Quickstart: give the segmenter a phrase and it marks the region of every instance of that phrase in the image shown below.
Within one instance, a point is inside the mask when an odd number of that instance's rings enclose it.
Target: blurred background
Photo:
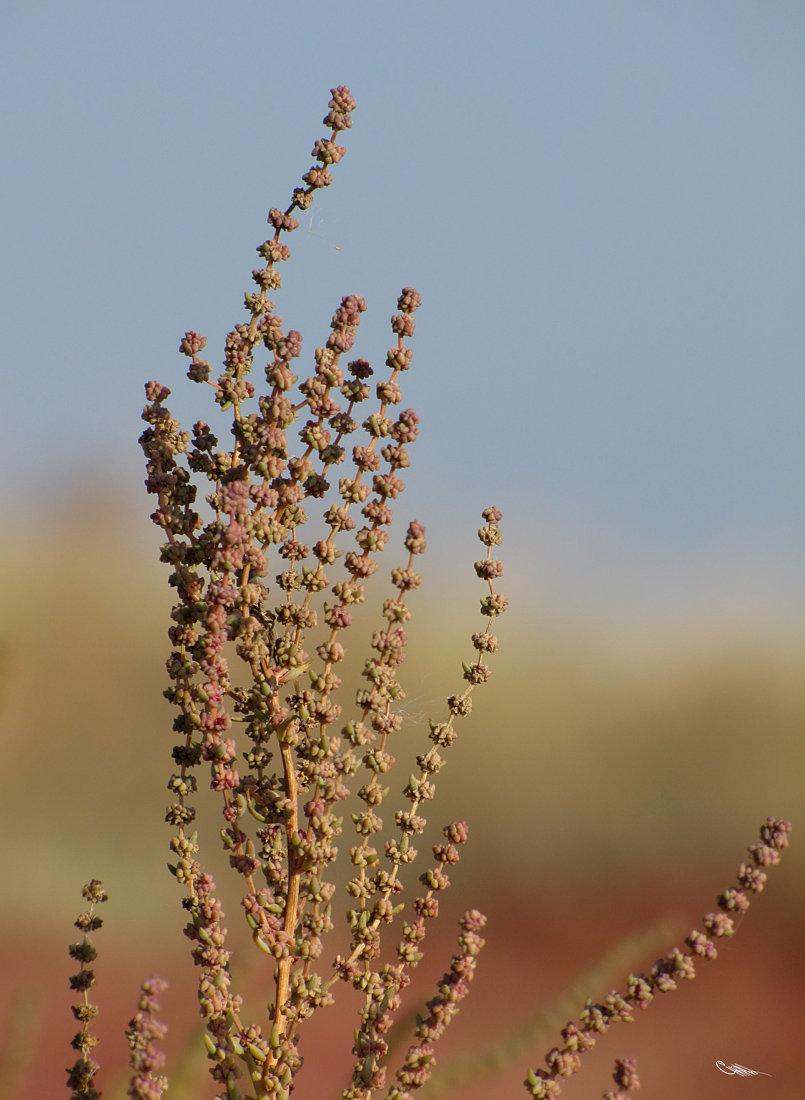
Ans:
[[[111,896],[98,939],[103,1072],[111,1096],[139,981],[157,968],[172,980],[164,1002],[174,1066],[194,1037],[195,992],[177,889],[167,872],[166,796],[172,717],[162,697],[170,601],[138,445],[144,381],[155,378],[172,388],[171,411],[188,426],[201,417],[228,438],[206,388],[191,385],[177,344],[188,328],[205,334],[214,368],[241,309],[270,206],[285,207],[309,160],[333,84],[348,83],[359,105],[334,180],[288,240],[293,255],[276,300],[285,325],[303,331],[302,377],[343,293],[368,300],[355,351],[381,367],[400,287],[414,284],[423,296],[403,398],[422,418],[387,564],[397,563],[408,518],[427,524],[426,585],[414,598],[399,760],[420,752],[424,717],[441,715],[478,627],[475,530],[488,503],[502,509],[508,613],[500,623],[501,652],[443,772],[432,824],[466,817],[472,834],[411,1003],[425,1000],[451,954],[455,917],[473,905],[491,917],[475,990],[443,1044],[450,1057],[513,1034],[616,942],[672,920],[588,992],[596,997],[667,950],[711,909],[768,813],[803,823],[803,459],[801,437],[805,215],[805,11],[795,2],[552,2],[302,5],[270,0],[122,5],[7,0],[0,15],[3,171],[0,181],[3,533],[0,555],[0,799],[5,1060],[0,1097],[61,1096],[71,1037],[67,951],[84,881],[101,877]],[[563,1096],[600,1096],[616,1054],[637,1053],[646,1096],[734,1096],[735,1081],[714,1069],[716,1058],[769,1073],[741,1084],[778,1100],[801,1095],[803,861],[797,831],[790,852],[714,967],[595,1050]],[[298,1096],[335,1096],[348,1073],[353,1020],[347,995],[312,1037]],[[557,1039],[556,1023],[498,1083],[456,1084],[450,1096],[523,1096],[519,1081]],[[215,1093],[188,1061],[188,1097]],[[244,970],[256,1004],[265,1001],[263,974]],[[228,925],[242,938],[234,895]]]

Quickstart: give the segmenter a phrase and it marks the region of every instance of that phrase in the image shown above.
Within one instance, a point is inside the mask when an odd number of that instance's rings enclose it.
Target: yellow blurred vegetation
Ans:
[[[743,631],[708,623],[684,638],[664,636],[660,623],[635,647],[599,626],[563,625],[559,608],[546,623],[536,615],[533,593],[515,591],[505,577],[511,611],[499,622],[500,647],[489,686],[474,693],[475,711],[464,723],[439,780],[433,825],[463,816],[471,825],[464,866],[475,875],[504,877],[526,892],[562,874],[567,882],[666,866],[670,873],[685,874],[686,867],[717,864],[729,875],[767,813],[802,822],[805,700],[800,642],[748,624]],[[158,532],[149,530],[146,501],[137,519],[97,492],[93,503],[69,499],[52,520],[9,532],[0,556],[0,734],[3,744],[0,803],[4,841],[0,854],[5,913],[29,927],[70,927],[82,883],[99,877],[120,906],[114,921],[157,929],[169,920],[181,943],[177,891],[167,871],[166,780],[172,769],[171,709],[163,699],[171,591],[166,584],[168,568],[157,561]],[[445,696],[461,687],[460,661],[472,656],[469,634],[479,628],[478,600],[483,589],[471,570],[478,546],[471,531],[457,543],[453,574],[437,577],[422,560],[425,586],[411,597],[410,654],[402,670],[406,721],[395,748],[397,787],[403,787],[415,755],[425,743],[426,716],[443,717]],[[360,661],[377,615],[365,608],[349,639]],[[803,881],[796,832],[787,882]],[[202,829],[218,829],[217,818],[202,818]],[[352,688],[346,687],[342,703],[348,717]]]

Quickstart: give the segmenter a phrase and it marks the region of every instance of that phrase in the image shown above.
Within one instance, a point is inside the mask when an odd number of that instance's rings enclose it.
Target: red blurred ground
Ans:
[[[697,980],[657,999],[635,1024],[613,1028],[585,1058],[584,1069],[562,1089],[566,1100],[597,1099],[610,1084],[615,1055],[637,1055],[644,1100],[757,1100],[791,1100],[805,1096],[805,998],[805,944],[801,935],[801,916],[775,898],[773,876],[766,893],[751,907],[737,936],[723,946],[718,961],[700,966]],[[488,914],[487,943],[470,996],[440,1047],[443,1061],[511,1034],[614,942],[666,916],[680,917],[685,934],[712,905],[721,884],[700,879],[683,887],[660,884],[647,885],[631,896],[598,890],[589,895],[561,896],[549,880],[540,899],[518,899],[490,886],[476,891],[473,902]],[[64,1067],[74,1060],[68,1043],[74,1032],[67,979],[73,968],[64,943],[33,941],[18,929],[3,935],[3,1035],[9,1037],[11,1007],[22,988],[41,997],[36,1024],[27,1030],[29,1064],[14,1088],[8,1070],[0,1091],[5,1100],[50,1100],[67,1095]],[[111,1066],[122,1068],[127,1057],[123,1028],[135,1010],[138,984],[145,974],[134,971],[124,945],[110,946],[99,939],[98,975],[100,1088],[113,1100]],[[301,1047],[306,1060],[295,1095],[302,1100],[336,1100],[349,1077],[353,1015],[336,1007],[308,1022]],[[170,1024],[168,1070],[175,1066],[196,1022],[195,977],[189,959],[154,959],[154,968],[170,980],[171,988],[163,997],[163,1018]],[[451,957],[458,912],[446,901],[443,914],[428,936],[430,948],[411,992],[412,1009],[426,1000]],[[476,1080],[442,1095],[473,1100],[526,1096],[521,1084],[529,1060],[536,1068],[554,1039],[495,1080]],[[716,1059],[772,1074],[747,1078],[723,1075],[715,1066]],[[206,1100],[216,1092],[204,1071],[186,1095],[194,1100]],[[657,953],[638,962],[637,969],[648,969]]]

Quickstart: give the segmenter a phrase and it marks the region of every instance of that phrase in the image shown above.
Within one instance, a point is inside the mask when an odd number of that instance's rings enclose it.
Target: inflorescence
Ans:
[[[74,925],[84,934],[82,940],[69,946],[70,957],[79,962],[79,971],[70,978],[70,988],[81,995],[80,1002],[72,1006],[73,1015],[82,1027],[72,1040],[72,1047],[79,1052],[79,1058],[68,1071],[67,1086],[72,1089],[72,1100],[100,1100],[101,1093],[94,1088],[94,1080],[99,1066],[90,1056],[98,1041],[90,1029],[91,1021],[98,1015],[98,1006],[89,1002],[88,993],[96,984],[95,972],[87,966],[97,958],[97,950],[89,935],[101,928],[104,920],[95,912],[95,906],[104,903],[108,898],[99,881],[94,879],[81,889],[83,897],[90,902],[89,910],[78,917]]]
[[[314,353],[315,372],[300,383],[290,364],[301,355],[301,334],[284,328],[267,293],[281,287],[280,265],[291,255],[281,236],[292,231],[345,152],[335,139],[350,126],[355,103],[347,87],[337,87],[324,122],[332,131],[313,145],[315,161],[284,211],[270,210],[273,236],[257,249],[265,265],[252,272],[257,289],[244,297],[249,321],[235,326],[226,339],[223,373],[212,382],[210,363],[199,357],[207,341],[188,331],[179,349],[191,360],[188,377],[213,386],[217,403],[232,414],[233,447],[223,451],[206,422],[184,433],[164,405],[170,391],[154,381],[147,385],[146,430],[140,439],[148,462],[147,488],[159,501],[152,520],[166,533],[162,553],[178,598],[172,613],[169,699],[177,709],[169,823],[174,827],[172,872],[184,888],[194,959],[201,969],[200,995],[214,1077],[230,1098],[241,1095],[237,1081],[245,1071],[254,1097],[286,1097],[301,1063],[296,1026],[332,1000],[335,981],[348,981],[364,995],[349,1100],[367,1098],[386,1085],[386,1033],[421,954],[422,941],[468,832],[464,821],[448,824],[406,924],[393,962],[379,963],[382,931],[403,909],[400,869],[414,861],[444,752],[457,737],[453,722],[471,711],[470,692],[490,676],[484,658],[499,646],[491,628],[507,602],[492,586],[503,570],[491,552],[501,541],[498,509],[487,508],[479,535],[488,553],[475,567],[489,591],[480,604],[487,625],[472,637],[477,656],[463,665],[466,688],[448,699],[446,719],[430,722],[431,747],[416,757],[391,834],[381,815],[404,694],[396,676],[407,647],[408,595],[422,584],[414,560],[425,550],[425,528],[413,520],[403,541],[408,559],[390,571],[394,594],[383,603],[383,624],[374,631],[353,718],[344,722],[338,697],[347,631],[385,545],[420,420],[413,409],[401,409],[401,375],[411,367],[418,291],[405,287],[390,323],[395,340],[384,361],[391,374],[374,385],[377,404],[359,423],[359,406],[370,399],[373,369],[364,357],[348,360],[366,303],[354,293],[341,298],[325,342]],[[191,800],[198,790],[197,769],[206,764],[224,816],[223,844],[242,883],[242,906],[255,946],[273,960],[275,991],[266,1025],[242,1019],[242,999],[231,987],[224,913],[211,876],[202,868]],[[433,1045],[456,1010],[475,964],[483,918],[472,912],[461,921],[460,950],[398,1074],[389,1096],[406,1097],[429,1076]],[[320,970],[324,936],[332,929],[333,884],[326,879],[344,823],[337,809],[353,790],[364,807],[351,816],[350,951],[335,958],[333,973]],[[321,507],[327,534],[310,546],[301,540],[309,506]],[[259,348],[267,350],[266,392],[258,397],[249,376]],[[365,436],[351,448],[351,466],[331,493],[334,467],[346,462],[347,438],[361,428]],[[209,521],[197,511],[194,477],[208,484]],[[233,649],[250,676],[248,687],[235,686],[230,670]],[[280,558],[282,571],[269,583],[271,553]],[[232,735],[238,722],[247,748]],[[301,446],[288,442],[293,425]]]
[[[663,958],[656,961],[649,974],[629,974],[625,994],[613,989],[600,1005],[588,1000],[577,1025],[571,1022],[562,1030],[563,1046],[553,1048],[546,1057],[547,1069],[529,1070],[525,1083],[529,1094],[537,1100],[556,1100],[562,1090],[557,1079],[570,1077],[581,1068],[581,1057],[614,1022],[634,1022],[634,1009],[646,1010],[656,994],[676,990],[679,982],[694,979],[696,960],[709,960],[717,958],[717,949],[713,940],[730,937],[737,931],[736,918],[739,922],[750,905],[749,895],[762,892],[767,877],[765,869],[778,864],[781,850],[788,846],[789,822],[769,817],[760,831],[760,840],[749,846],[750,862],[741,864],[737,873],[737,886],[731,886],[717,897],[718,911],[703,916],[703,931],[694,928],[685,940],[685,949],[676,947]]]

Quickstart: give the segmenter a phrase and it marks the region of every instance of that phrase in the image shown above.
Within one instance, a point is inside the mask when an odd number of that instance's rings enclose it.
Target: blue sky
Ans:
[[[188,328],[205,333],[212,363],[220,362],[224,334],[238,320],[270,206],[284,206],[309,161],[333,83],[349,83],[358,102],[344,160],[290,244],[293,254],[275,301],[287,325],[304,333],[304,372],[342,294],[361,293],[369,303],[356,351],[382,367],[396,295],[409,283],[423,294],[405,400],[421,414],[423,428],[399,513],[425,521],[437,561],[476,529],[480,509],[494,500],[507,516],[513,559],[539,562],[543,584],[563,598],[662,608],[688,600],[750,606],[773,615],[802,610],[803,338],[805,334],[805,9],[799,3],[636,0],[484,3],[282,2],[7,3],[0,17],[3,171],[0,178],[2,424],[0,442],[7,509],[112,478],[118,496],[146,513],[138,439],[144,380],[156,377],[174,390],[173,411],[188,423],[215,417],[208,393],[186,380],[177,342]]]

